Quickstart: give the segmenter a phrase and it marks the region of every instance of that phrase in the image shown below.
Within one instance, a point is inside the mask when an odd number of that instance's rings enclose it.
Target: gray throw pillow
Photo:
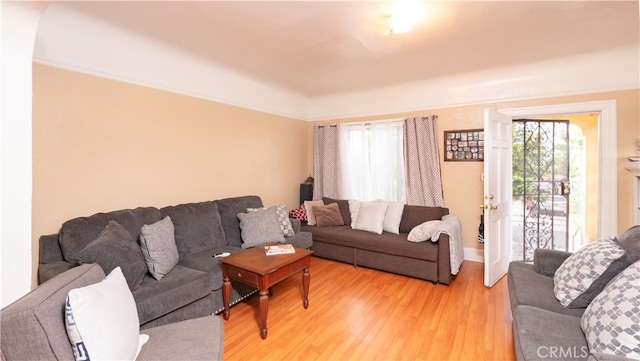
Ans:
[[[130,233],[121,225],[114,221],[109,221],[106,227],[99,235],[77,254],[78,258],[81,263],[97,263],[103,270],[105,274],[108,274],[119,265],[131,291],[135,290],[141,283],[143,278],[147,271],[147,267],[142,253],[140,248]]]
[[[635,225],[627,230],[616,238],[621,246],[628,254],[631,262],[635,262],[640,260],[640,225]]]
[[[245,249],[268,243],[284,243],[285,241],[279,222],[276,208],[267,208],[248,213],[238,213],[237,216],[240,221],[241,236],[243,243],[241,247]]]
[[[140,237],[140,247],[149,271],[154,278],[159,280],[172,270],[179,261],[179,256],[175,240],[174,231],[174,227],[170,217],[168,216],[159,221],[150,225],[144,225],[141,230]]]

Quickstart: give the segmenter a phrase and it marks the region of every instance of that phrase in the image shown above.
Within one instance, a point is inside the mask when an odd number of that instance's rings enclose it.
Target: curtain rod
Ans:
[[[392,122],[396,122],[404,120],[406,118],[394,118],[396,119],[391,119],[377,120],[371,121],[357,122],[339,123],[342,125],[348,125],[346,126],[355,125],[368,125],[377,123]],[[326,126],[331,127],[335,127],[338,125],[336,124],[332,124],[328,125],[319,125],[315,127],[321,128]]]

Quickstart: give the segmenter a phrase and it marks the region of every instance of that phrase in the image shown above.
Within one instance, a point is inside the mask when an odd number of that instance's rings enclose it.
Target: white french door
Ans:
[[[511,245],[512,235],[511,214],[512,192],[512,120],[511,116],[486,108],[484,118],[484,138],[485,144],[484,167],[484,199],[483,203],[484,213],[484,260],[485,264],[484,277],[484,283],[485,287],[491,287],[506,274],[511,257]]]

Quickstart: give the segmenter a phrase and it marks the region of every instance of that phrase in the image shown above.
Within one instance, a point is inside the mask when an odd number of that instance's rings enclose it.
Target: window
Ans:
[[[371,124],[352,124],[341,127],[341,138],[343,187],[345,198],[367,201],[379,199],[390,201],[405,201],[405,189],[403,147],[403,126],[401,121],[395,121]]]

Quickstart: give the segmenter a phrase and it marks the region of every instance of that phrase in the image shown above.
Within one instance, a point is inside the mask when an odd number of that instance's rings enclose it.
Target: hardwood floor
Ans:
[[[302,287],[301,276],[294,276],[275,286],[269,303],[268,322],[268,337],[265,341],[260,338],[258,323],[259,301],[256,294],[232,307],[229,320],[225,321],[225,360],[515,360],[506,276],[490,289],[483,287],[483,263],[465,261],[459,273],[450,286],[436,285],[426,281],[312,257],[309,308],[305,310],[302,304]]]

